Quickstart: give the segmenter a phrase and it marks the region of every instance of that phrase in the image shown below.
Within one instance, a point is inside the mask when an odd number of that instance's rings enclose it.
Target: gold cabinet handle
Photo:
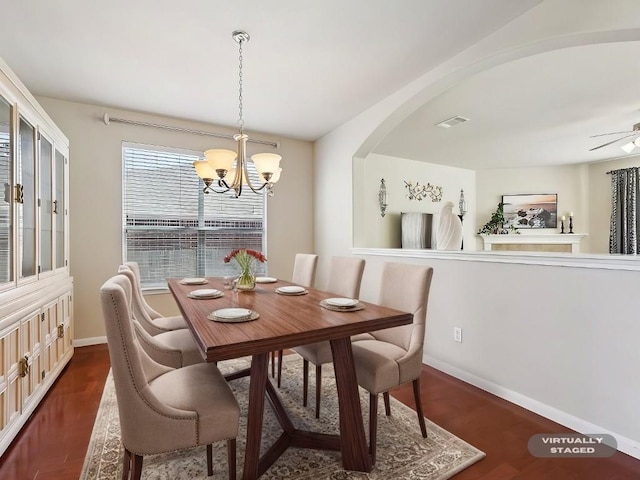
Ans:
[[[22,379],[30,373],[30,366],[28,362],[30,360],[26,354],[24,357],[20,359],[19,364],[19,375]]]
[[[23,185],[19,184],[15,184],[15,202],[18,203],[24,203],[24,189]]]
[[[64,326],[65,325],[61,324],[57,326],[58,336],[58,338],[64,338]]]

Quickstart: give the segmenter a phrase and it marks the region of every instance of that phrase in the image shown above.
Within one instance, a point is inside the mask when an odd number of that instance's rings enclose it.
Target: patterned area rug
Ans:
[[[382,402],[379,407],[377,463],[371,473],[365,473],[342,470],[339,452],[291,448],[274,463],[260,479],[329,479],[334,480],[395,479],[445,480],[484,457],[483,453],[427,419],[428,439],[422,437],[415,412],[391,397],[391,417],[385,417]],[[283,364],[282,387],[279,391],[283,404],[298,428],[329,433],[338,433],[337,402],[332,365],[323,366],[321,418],[315,420],[314,377],[310,376],[310,396],[307,409],[302,407],[302,359],[296,355],[286,355]],[[121,478],[123,449],[121,445],[117,405],[111,372],[107,380],[82,471],[81,480],[109,480]],[[206,453],[204,447],[165,454],[144,456],[142,479],[227,479],[226,441],[213,444],[214,458],[214,476],[206,476]],[[241,478],[245,444],[247,396],[249,377],[230,382],[241,407],[240,432],[237,442],[238,478]],[[262,445],[263,453],[281,433],[280,428],[266,401]],[[247,359],[221,362],[220,369],[225,373],[250,366]],[[360,389],[365,429],[368,429],[368,392]]]

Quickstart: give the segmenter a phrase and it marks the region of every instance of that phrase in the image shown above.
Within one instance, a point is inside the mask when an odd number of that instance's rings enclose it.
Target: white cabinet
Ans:
[[[20,320],[20,329],[19,334],[22,348],[19,352],[22,358],[18,358],[19,369],[19,375],[21,379],[20,391],[21,405],[22,410],[27,405],[37,391],[42,379],[41,375],[42,367],[42,363],[41,346],[42,342],[40,309],[29,313]]]
[[[0,331],[0,376],[0,431],[4,432],[15,421],[21,410],[20,393],[20,363],[22,359],[22,351],[20,339],[20,322],[15,322],[3,331]]]
[[[71,296],[70,292],[59,297],[54,301],[44,307],[41,315],[42,323],[42,344],[43,354],[42,371],[45,374],[55,370],[61,360],[63,360],[72,347],[70,330],[71,322],[70,312]]]
[[[73,355],[72,337],[73,325],[72,293],[73,285],[68,263],[68,140],[6,64],[0,59],[0,455],[5,451]]]

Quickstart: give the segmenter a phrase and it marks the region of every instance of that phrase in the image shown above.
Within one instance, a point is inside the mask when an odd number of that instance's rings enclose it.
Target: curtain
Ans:
[[[611,175],[612,195],[612,209],[610,225],[610,234],[609,249],[610,253],[623,254],[638,254],[640,249],[638,242],[639,221],[640,181],[640,166],[607,172]]]

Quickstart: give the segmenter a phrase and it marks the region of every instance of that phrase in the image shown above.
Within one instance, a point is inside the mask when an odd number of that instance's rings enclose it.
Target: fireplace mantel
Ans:
[[[575,233],[569,234],[498,234],[494,235],[480,234],[484,241],[484,251],[529,251],[579,253],[580,249],[580,241],[588,235]]]

